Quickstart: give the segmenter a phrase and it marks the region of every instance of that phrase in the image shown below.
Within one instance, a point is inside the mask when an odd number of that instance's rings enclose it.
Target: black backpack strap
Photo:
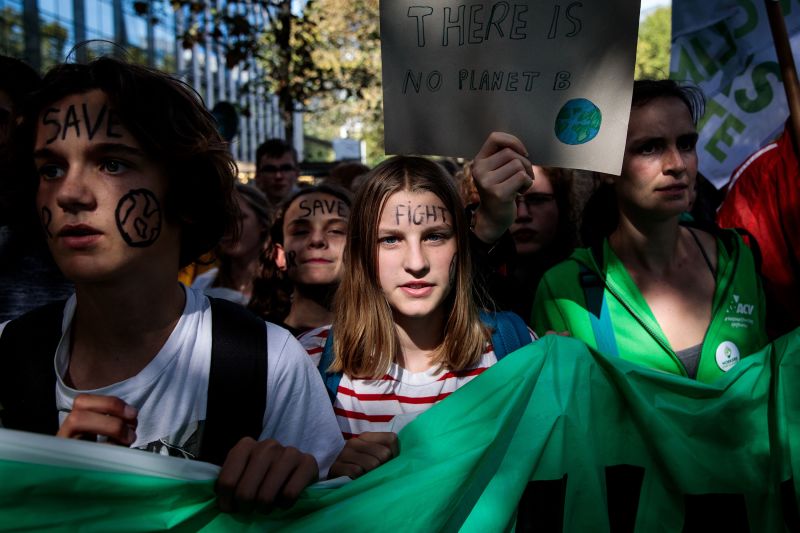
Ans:
[[[212,322],[212,347],[205,423],[200,450],[200,460],[222,465],[229,451],[244,437],[249,436],[258,440],[262,432],[267,393],[267,327],[265,322],[239,305],[220,299],[210,298]]]
[[[54,356],[62,335],[62,323],[65,300],[45,305],[9,322],[0,337],[0,417],[5,428],[55,435],[59,426],[56,404],[56,376],[54,366]]]

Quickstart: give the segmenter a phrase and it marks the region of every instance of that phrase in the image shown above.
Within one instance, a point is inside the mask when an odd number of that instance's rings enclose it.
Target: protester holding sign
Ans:
[[[239,306],[209,298],[176,282],[179,267],[211,248],[235,222],[236,208],[232,197],[235,165],[210,116],[194,92],[179,81],[157,71],[103,57],[86,65],[59,65],[49,72],[26,120],[33,126],[34,158],[38,176],[36,203],[48,244],[61,271],[75,283],[76,293],[68,301],[40,308],[2,326],[0,341],[0,422],[5,427],[80,439],[100,440],[157,453],[204,460],[223,465],[217,484],[220,508],[230,510],[294,500],[306,486],[325,473],[343,444],[325,393],[303,349],[287,331],[255,318]]]
[[[333,326],[311,331],[300,339],[311,355],[320,359],[319,365],[334,404],[340,428],[349,441],[331,470],[331,475],[360,476],[397,454],[395,433],[421,413],[486,370],[506,353],[531,342],[533,336],[516,315],[503,313],[481,315],[473,294],[467,220],[454,182],[442,167],[422,157],[393,157],[374,169],[358,193],[353,206],[345,252],[343,279],[334,301]]]
[[[697,172],[696,124],[702,112],[703,96],[697,89],[682,87],[671,81],[640,81],[635,84],[621,177],[604,175],[605,184],[612,189],[616,206],[604,222],[613,230],[606,238],[587,249],[578,250],[567,260],[546,273],[537,291],[532,320],[539,329],[567,330],[605,354],[618,356],[653,368],[711,383],[739,362],[741,357],[754,352],[766,344],[764,297],[750,252],[735,232],[680,225],[680,215],[689,209]]]

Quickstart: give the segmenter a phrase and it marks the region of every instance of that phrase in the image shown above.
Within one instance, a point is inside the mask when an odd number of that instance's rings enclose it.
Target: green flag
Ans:
[[[401,454],[378,469],[339,488],[310,487],[294,507],[264,515],[229,515],[217,511],[213,489],[216,466],[149,454],[112,446],[0,430],[0,528],[103,531],[210,530],[373,531],[377,529],[495,531],[509,531],[517,521],[559,527],[566,531],[606,531],[630,528],[639,531],[673,531],[734,523],[758,531],[781,531],[798,518],[797,481],[800,467],[800,329],[743,360],[712,386],[594,354],[576,339],[549,336],[513,354],[416,419],[400,433]]]

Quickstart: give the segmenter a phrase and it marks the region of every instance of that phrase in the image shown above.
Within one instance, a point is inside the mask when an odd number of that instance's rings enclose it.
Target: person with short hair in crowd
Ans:
[[[35,201],[50,250],[63,273],[75,283],[75,294],[65,302],[41,308],[0,326],[0,421],[4,427],[55,434],[61,437],[103,441],[153,452],[214,462],[222,466],[216,487],[221,510],[228,511],[292,502],[307,485],[326,475],[343,442],[324,389],[302,346],[285,330],[256,318],[240,307],[202,294],[177,282],[178,268],[214,246],[235,223],[238,211],[233,196],[235,163],[198,95],[185,84],[159,71],[103,57],[86,64],[64,64],[49,70],[27,114],[38,184]]]
[[[361,178],[369,172],[370,167],[357,161],[342,161],[332,168],[327,178],[325,178],[324,183],[330,185],[338,186],[356,193],[358,185],[364,181]]]
[[[255,181],[256,185],[267,197],[274,207],[280,206],[297,188],[297,180],[299,176],[298,155],[296,149],[289,143],[281,139],[273,138],[266,141],[257,148],[256,155],[256,168]]]
[[[510,282],[514,289],[512,297],[506,299],[510,301],[509,308],[524,318],[530,318],[535,292],[541,278],[548,269],[568,258],[577,245],[577,227],[574,219],[572,185],[572,171],[566,169],[533,165],[532,169],[535,177],[532,186],[516,198],[516,216],[509,230],[514,241],[516,256],[511,263]]]
[[[226,299],[247,307],[253,294],[254,282],[259,270],[259,258],[269,244],[271,230],[274,219],[274,210],[263,193],[255,187],[236,182],[234,195],[239,209],[237,233],[232,231],[225,235],[215,249],[215,253],[219,266],[211,269],[196,277],[191,287],[204,291],[206,295]]]
[[[584,221],[599,237],[545,274],[536,293],[532,323],[541,329],[567,331],[597,350],[652,368],[710,383],[735,366],[741,359],[766,345],[764,295],[756,270],[753,255],[736,232],[706,225],[681,222],[694,200],[694,188],[697,175],[696,125],[703,111],[704,98],[698,88],[681,86],[672,80],[635,81],[621,176],[602,175],[604,184],[594,195],[602,195],[603,214]]]

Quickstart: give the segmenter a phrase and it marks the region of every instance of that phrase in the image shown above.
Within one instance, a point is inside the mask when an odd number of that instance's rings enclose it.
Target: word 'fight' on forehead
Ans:
[[[448,223],[447,216],[448,212],[447,208],[442,205],[426,204],[420,204],[412,205],[412,202],[406,202],[393,205],[394,211],[395,224],[400,226],[403,221],[408,225],[418,225],[434,223]]]

